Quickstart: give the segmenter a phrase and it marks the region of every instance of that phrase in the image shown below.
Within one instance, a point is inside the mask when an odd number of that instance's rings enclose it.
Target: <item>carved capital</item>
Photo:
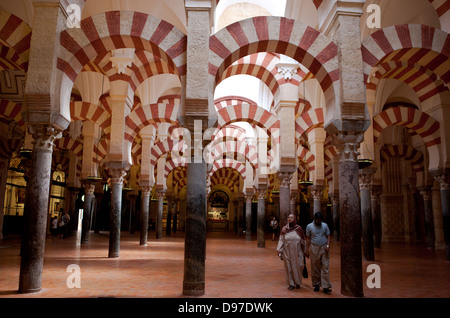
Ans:
[[[448,174],[440,174],[442,175],[437,175],[434,177],[436,181],[440,184],[440,190],[449,190],[450,188],[450,175]]]
[[[110,167],[109,172],[111,176],[111,183],[114,184],[122,184],[127,173],[126,169],[122,168],[111,168]]]
[[[151,186],[142,186],[140,187],[141,189],[142,196],[150,196],[152,188]]]
[[[313,186],[310,191],[311,191],[311,195],[312,195],[314,200],[321,200],[323,196],[324,188],[321,186]]]
[[[368,174],[362,173],[363,174],[359,174],[359,181],[360,189],[369,189],[371,188],[372,176],[373,176],[372,174]]]
[[[83,180],[82,184],[86,195],[93,195],[95,190],[95,184],[92,182],[88,180]]]
[[[53,148],[54,141],[62,137],[62,131],[58,129],[51,125],[39,124],[34,125],[28,125],[28,132],[32,135],[33,139],[32,144],[33,142],[33,150],[43,152],[51,152]]]
[[[372,186],[371,189],[371,200],[379,200],[379,196],[380,196],[382,191],[381,186]]]
[[[165,191],[159,190],[157,192],[156,190],[156,195],[158,200],[163,200],[165,195]]]
[[[282,187],[289,188],[291,183],[291,178],[292,180],[293,173],[287,172],[279,172],[277,175],[278,178],[280,182],[280,187]]]
[[[293,75],[297,73],[298,65],[299,64],[287,63],[279,63],[276,65],[278,69],[278,73],[282,75],[283,76],[285,80],[289,81],[292,79]]]
[[[424,200],[427,201],[432,199],[432,192],[430,187],[422,187],[418,190],[420,190],[420,194],[422,195]]]
[[[267,189],[257,189],[256,192],[258,199],[259,200],[265,200],[267,191]]]
[[[349,132],[343,131],[345,132],[338,132],[337,137],[337,143],[341,162],[342,161],[357,161],[357,158],[359,155],[358,149],[363,138],[364,134],[360,132]]]

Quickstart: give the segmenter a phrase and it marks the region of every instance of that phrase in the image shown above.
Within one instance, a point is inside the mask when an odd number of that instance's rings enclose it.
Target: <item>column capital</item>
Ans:
[[[111,168],[110,167],[109,172],[111,176],[111,183],[116,184],[122,184],[127,173],[127,170],[124,168]]]
[[[436,181],[440,184],[440,190],[450,190],[450,174],[446,173],[448,174],[443,173],[445,174],[435,175],[434,177]]]
[[[382,187],[380,186],[378,186],[372,185],[371,190],[370,188],[371,194],[371,199],[374,200],[378,200],[380,195],[381,195],[382,191]]]
[[[280,187],[289,188],[290,186],[291,181],[293,174],[292,172],[280,172],[278,173],[277,174],[277,178],[279,179],[280,183]]]
[[[265,200],[266,196],[267,189],[263,188],[259,188],[261,189],[256,189],[256,193],[258,197],[258,200],[263,199]]]
[[[324,186],[316,185],[315,185],[311,187],[310,190],[314,200],[321,200],[323,196],[324,188]]]
[[[142,185],[140,186],[141,190],[142,196],[150,196],[152,188],[151,186],[147,185]]]
[[[432,194],[431,187],[429,186],[422,186],[424,187],[419,187],[420,194],[424,197],[422,198],[427,201],[432,199]]]
[[[27,126],[28,133],[34,138],[32,142],[34,151],[46,151],[51,152],[53,148],[54,141],[62,137],[62,131],[50,124],[32,124]]]
[[[166,193],[166,190],[164,189],[158,189],[156,192],[157,199],[159,200],[163,200]]]
[[[83,180],[82,183],[84,190],[86,195],[93,195],[95,190],[95,183],[89,180]]]
[[[372,178],[373,174],[369,173],[360,173],[359,176],[359,183],[360,189],[370,189],[371,187]]]

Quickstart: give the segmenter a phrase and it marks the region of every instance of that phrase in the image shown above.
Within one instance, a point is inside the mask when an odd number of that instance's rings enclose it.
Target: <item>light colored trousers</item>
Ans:
[[[331,283],[329,277],[329,252],[326,252],[325,249],[326,245],[322,246],[311,244],[310,247],[311,272],[312,286],[320,285],[323,288],[331,288]]]

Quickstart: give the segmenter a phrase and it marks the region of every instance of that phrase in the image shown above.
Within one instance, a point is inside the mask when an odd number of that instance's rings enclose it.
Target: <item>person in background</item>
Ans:
[[[306,228],[306,243],[305,256],[311,258],[311,278],[315,293],[319,291],[321,286],[323,287],[323,291],[327,294],[331,292],[331,283],[329,277],[329,258],[330,236],[330,231],[327,224],[322,222],[323,216],[319,211],[314,214],[314,219]]]
[[[270,228],[269,226],[270,231],[272,234],[272,241],[276,240],[275,239],[275,236],[278,230],[278,222],[275,217],[276,216],[273,216],[271,221],[270,222]]]
[[[56,239],[58,232],[58,220],[57,216],[54,216],[51,221],[50,230],[53,239]]]

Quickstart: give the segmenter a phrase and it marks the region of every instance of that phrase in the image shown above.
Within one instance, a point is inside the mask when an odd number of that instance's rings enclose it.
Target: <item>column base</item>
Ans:
[[[204,282],[200,283],[195,283],[183,282],[183,295],[186,296],[201,296],[205,294],[205,284]]]
[[[20,290],[19,288],[18,293],[23,294],[37,293],[41,291],[43,289],[41,288],[37,288],[33,289],[28,289]]]

